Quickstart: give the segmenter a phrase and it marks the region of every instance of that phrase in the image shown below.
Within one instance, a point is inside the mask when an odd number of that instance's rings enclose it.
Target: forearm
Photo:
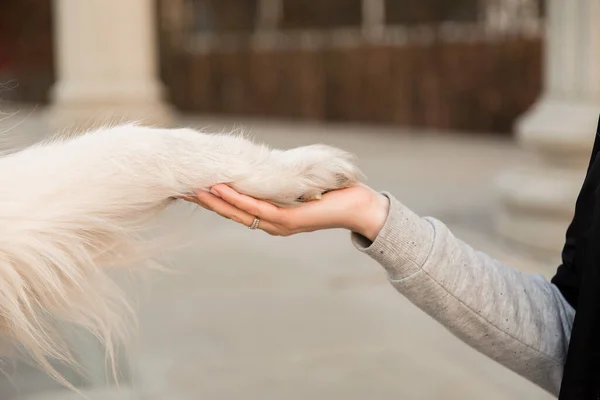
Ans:
[[[524,274],[474,250],[453,236],[442,223],[433,219],[422,219],[392,198],[388,219],[373,243],[355,234],[353,238],[356,245],[386,268],[391,282],[398,291],[469,345],[551,392],[558,393],[574,312],[559,293],[557,289],[541,276]]]

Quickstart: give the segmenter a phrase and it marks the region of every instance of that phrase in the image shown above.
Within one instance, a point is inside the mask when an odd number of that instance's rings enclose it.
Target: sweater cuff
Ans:
[[[426,261],[433,246],[435,234],[433,225],[425,219],[421,218],[395,199],[390,193],[381,193],[389,198],[390,203],[389,212],[385,224],[373,242],[359,234],[352,233],[351,238],[354,245],[358,250],[365,253],[378,262],[386,269],[391,280],[398,280],[403,279],[420,270]]]

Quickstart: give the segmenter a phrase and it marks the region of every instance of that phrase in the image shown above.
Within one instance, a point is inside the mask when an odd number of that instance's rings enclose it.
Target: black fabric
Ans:
[[[583,248],[580,242],[591,226],[591,218],[595,204],[595,193],[596,189],[600,183],[600,168],[595,163],[597,154],[600,152],[600,119],[585,179],[576,203],[575,211],[573,219],[566,233],[566,239],[562,254],[562,263],[557,270],[556,275],[552,278],[552,282],[558,287],[565,298],[575,309],[577,307],[580,279],[579,263],[576,262],[577,250]]]
[[[552,281],[559,289],[567,301],[576,309],[576,313],[560,390],[559,400],[567,400],[600,399],[600,157],[596,157],[600,151],[600,120],[586,176],[576,203],[575,214],[566,234],[566,239],[562,254],[562,263]]]

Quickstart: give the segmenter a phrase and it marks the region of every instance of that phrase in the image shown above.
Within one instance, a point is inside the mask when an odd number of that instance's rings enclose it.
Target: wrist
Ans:
[[[388,198],[380,193],[372,190],[372,194],[362,207],[358,209],[356,223],[353,231],[363,236],[371,241],[374,241],[385,224],[389,213],[390,202]]]

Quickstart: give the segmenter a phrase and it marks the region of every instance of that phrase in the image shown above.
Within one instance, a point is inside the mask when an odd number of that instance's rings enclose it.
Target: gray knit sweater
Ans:
[[[354,233],[351,238],[356,247],[380,263],[387,271],[391,284],[414,304],[434,318],[467,344],[552,393],[558,396],[575,311],[564,299],[557,288],[540,275],[526,274],[499,262],[456,239],[444,224],[432,218],[420,218],[389,194],[385,193],[390,200],[390,211],[383,229],[373,243]]]

